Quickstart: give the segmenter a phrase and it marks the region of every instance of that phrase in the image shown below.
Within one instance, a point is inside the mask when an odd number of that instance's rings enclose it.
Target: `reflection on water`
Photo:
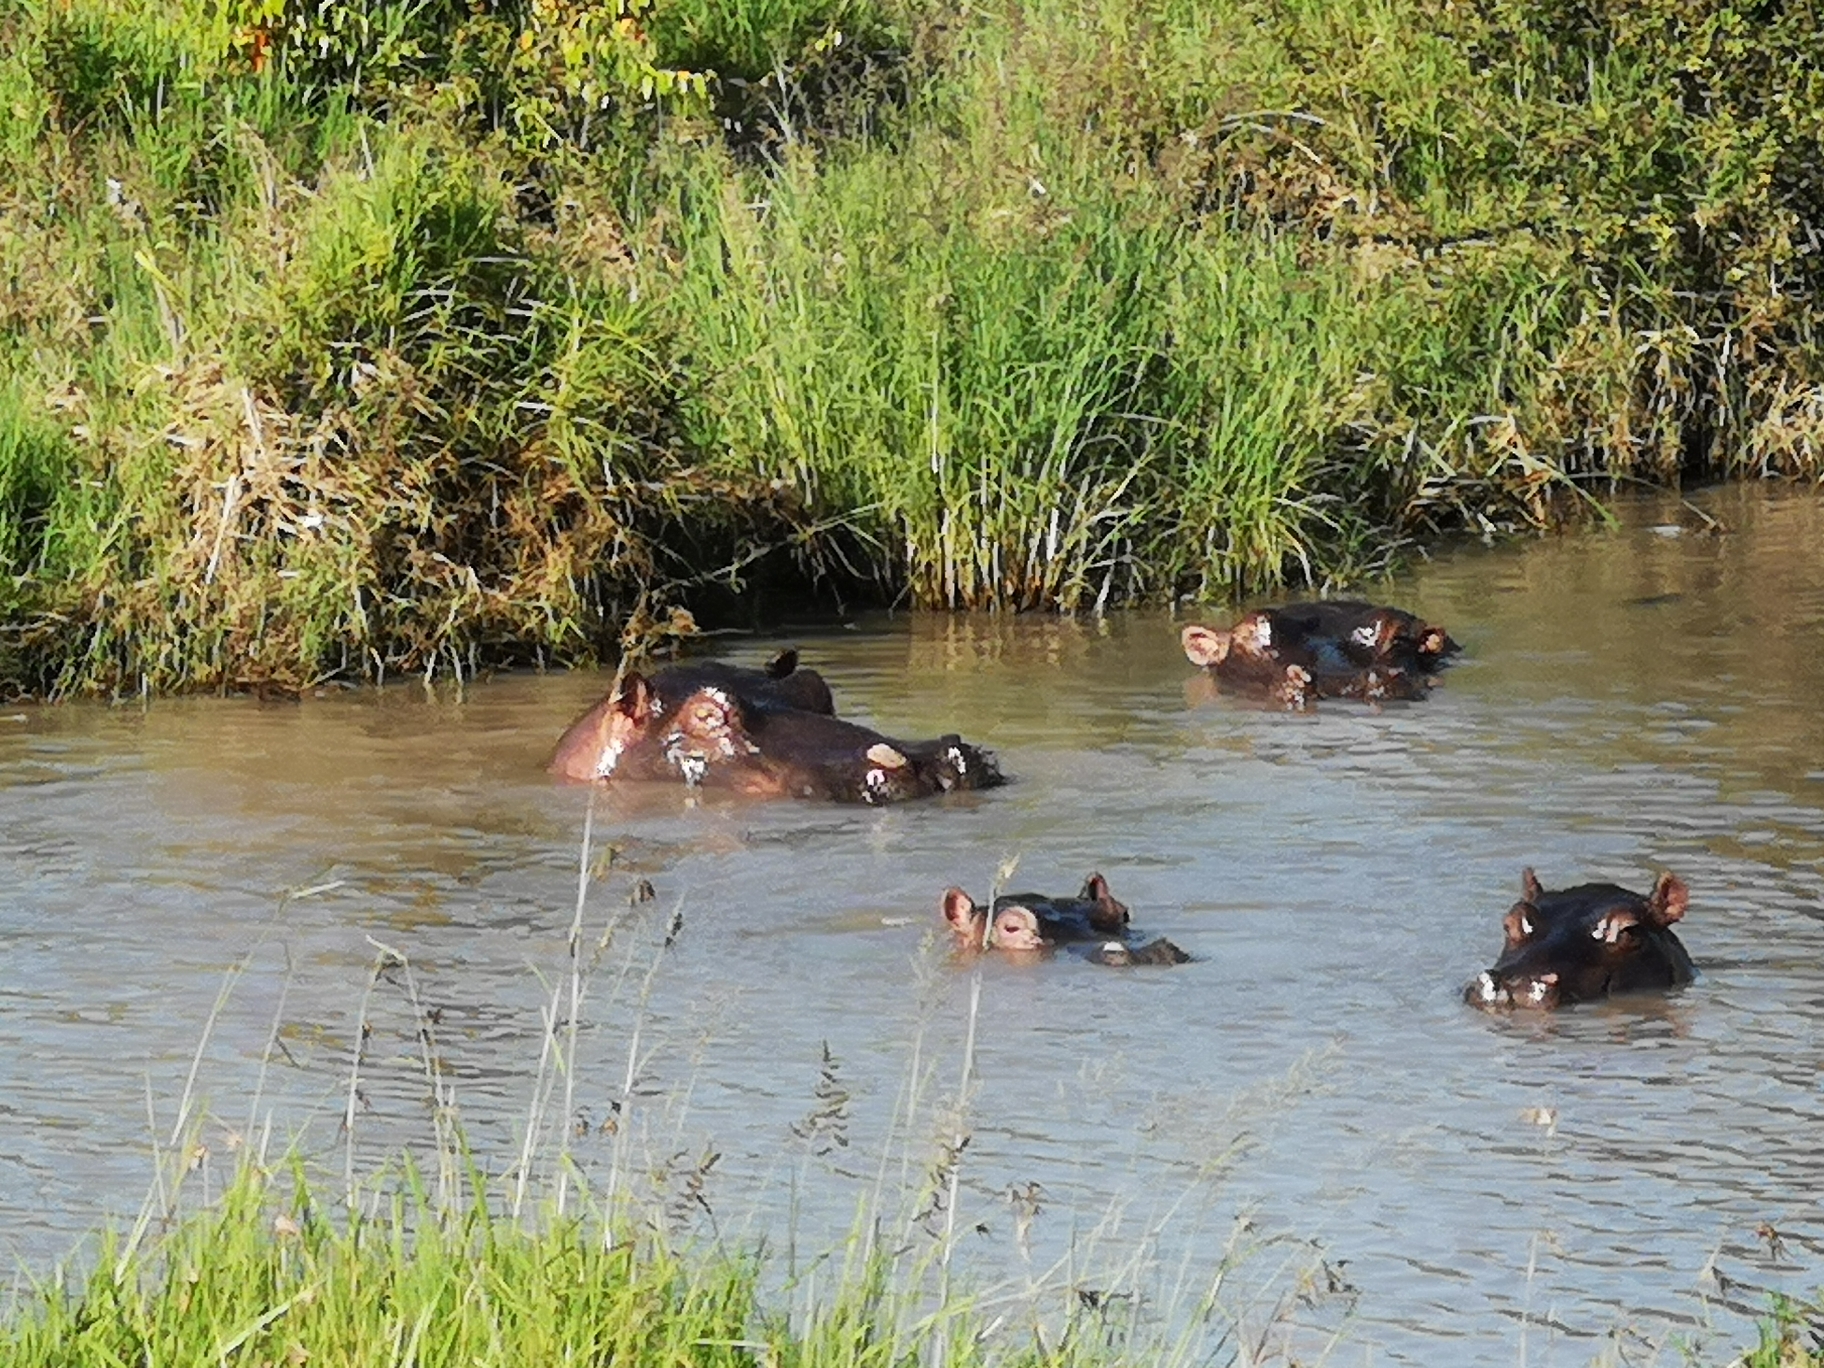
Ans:
[[[668,1138],[661,1164],[722,1153],[707,1187],[719,1229],[776,1230],[790,1209],[801,1244],[842,1231],[855,1193],[827,1170],[869,1183],[910,1075],[954,1085],[969,983],[927,940],[946,884],[984,895],[1003,859],[1019,856],[1019,885],[1068,893],[1099,868],[1142,928],[1201,956],[1180,970],[1111,972],[1078,961],[987,965],[961,1226],[978,1265],[1040,1269],[1074,1242],[1086,1264],[1141,1252],[1192,1298],[1245,1215],[1254,1231],[1297,1237],[1326,1262],[1308,1319],[1342,1333],[1339,1362],[1587,1364],[1619,1342],[1638,1360],[1679,1340],[1739,1345],[1763,1287],[1809,1288],[1824,1278],[1815,1194],[1824,1186],[1824,654],[1824,502],[1790,493],[1726,489],[1700,500],[1726,533],[1671,500],[1632,506],[1622,531],[1442,557],[1386,595],[1450,627],[1467,652],[1427,704],[1373,712],[1341,703],[1304,718],[1187,701],[1175,624],[1154,613],[1106,620],[900,618],[799,640],[850,715],[906,737],[955,729],[998,749],[1011,787],[888,811],[690,800],[677,790],[605,795],[594,820],[616,863],[591,896],[590,927],[618,911],[635,935],[605,952],[586,1006],[576,1110],[585,1165],[633,1132]],[[0,1252],[42,1268],[105,1215],[135,1208],[149,1181],[147,1095],[167,1128],[226,971],[245,966],[201,1052],[213,1144],[264,1115],[339,1173],[340,1120],[377,943],[403,951],[437,1028],[469,1135],[493,1172],[510,1165],[534,1095],[544,1010],[564,983],[585,792],[549,785],[538,766],[561,729],[604,685],[598,677],[521,678],[489,682],[459,701],[402,688],[273,705],[238,699],[12,711],[0,721]],[[1458,992],[1499,950],[1501,917],[1529,863],[1550,887],[1605,878],[1642,890],[1669,867],[1694,891],[1683,934],[1702,976],[1688,991],[1530,1020],[1477,1015]],[[430,1132],[422,1065],[404,990],[382,981],[369,1003],[354,1143],[369,1161]],[[847,1149],[794,1137],[812,1111],[826,1041],[849,1096]],[[672,912],[685,924],[653,980],[632,1059],[626,1023]],[[906,1183],[916,1187],[931,1146],[901,1134]],[[1035,1182],[1043,1195],[1031,1227],[1007,1191]],[[638,875],[660,896],[626,906]]]

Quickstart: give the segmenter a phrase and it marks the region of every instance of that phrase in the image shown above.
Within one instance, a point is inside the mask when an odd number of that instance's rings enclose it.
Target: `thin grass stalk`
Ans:
[[[407,997],[420,1047],[420,1055],[431,1102],[433,1133],[438,1164],[437,1213],[447,1217],[454,1209],[454,1196],[458,1189],[457,1160],[460,1149],[455,1123],[456,1107],[453,1086],[448,1082],[436,1046],[431,1020],[421,1001],[409,957],[402,952],[369,936],[367,941],[405,975]]]
[[[349,1065],[349,1078],[343,1117],[345,1144],[344,1183],[344,1204],[350,1213],[354,1213],[357,1191],[355,1171],[356,1116],[360,1099],[359,1080],[368,1034],[368,1011],[377,984],[389,961],[386,952],[377,956],[363,991],[354,1023]]]
[[[206,1018],[189,1066],[166,1149],[169,1159],[160,1153],[149,1077],[147,1081],[148,1118],[151,1123],[155,1182],[120,1251],[115,1264],[116,1282],[124,1276],[125,1268],[140,1247],[153,1219],[155,1198],[159,1222],[168,1221],[175,1207],[186,1168],[184,1142],[192,1125],[191,1114],[202,1058],[235,984],[249,960],[245,957],[227,970]],[[170,1188],[166,1188],[166,1164],[175,1165],[170,1174]]]
[[[541,1029],[540,1057],[534,1072],[526,1121],[514,1182],[514,1195],[509,1208],[514,1221],[524,1220],[528,1215],[526,1203],[529,1194],[532,1170],[539,1139],[547,1125],[546,1114],[553,1088],[552,1071],[563,1067],[561,1059],[554,1059],[558,1054],[558,1032],[557,1004],[562,992],[561,984],[552,982],[549,986],[550,1000],[540,1011]]]
[[[581,937],[590,878],[590,854],[597,789],[592,784],[585,812],[579,855],[578,885],[572,921],[567,937],[566,948],[570,963],[570,1008],[567,1026],[568,1046],[564,1068],[564,1119],[574,1116],[578,1032],[583,994],[583,972],[581,950]],[[565,1213],[570,1170],[568,1161],[568,1124],[562,1127],[565,1139],[561,1150],[555,1202],[559,1217]],[[617,672],[615,690],[619,690],[621,672]]]
[[[247,1135],[252,1136],[259,1128],[258,1114],[265,1094],[265,1088],[271,1061],[275,1051],[282,1048],[282,1034],[285,1010],[294,978],[295,969],[288,946],[286,945],[284,973],[266,1040],[261,1052],[260,1061],[249,1103],[248,1115],[245,1129]],[[281,910],[288,899],[282,899]]]
[[[949,1156],[943,1233],[939,1245],[939,1306],[946,1309],[951,1303],[951,1277],[963,1155],[969,1139],[968,1112],[975,1085],[974,1072],[985,955],[977,952],[971,974],[969,1003],[956,1098],[956,1122],[949,1140]],[[994,903],[1019,865],[1019,855],[1009,856],[999,867],[989,893],[989,911],[982,949],[988,948],[987,929],[992,927]],[[941,1335],[933,1339],[937,1365],[941,1368],[948,1353],[948,1339]]]
[[[626,1148],[631,1138],[632,1107],[640,1071],[645,1016],[664,955],[674,943],[683,926],[682,904],[673,908],[665,939],[650,961],[634,1004],[633,1021],[628,1043],[625,1068],[615,1110],[620,1122],[615,1134],[614,1160],[611,1164],[605,1199],[608,1209],[612,1210],[621,1188]]]

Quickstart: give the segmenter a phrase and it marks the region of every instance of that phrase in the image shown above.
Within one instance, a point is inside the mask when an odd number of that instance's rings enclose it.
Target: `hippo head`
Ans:
[[[1212,668],[1222,665],[1234,657],[1262,659],[1270,658],[1273,645],[1273,629],[1271,615],[1264,611],[1255,611],[1245,615],[1226,631],[1190,623],[1181,631],[1181,643],[1187,657],[1195,665]]]
[[[989,752],[963,741],[951,733],[933,741],[893,743],[911,763],[925,792],[948,792],[991,788],[1003,783],[1004,779],[994,758]]]
[[[1130,916],[1127,907],[1112,897],[1107,882],[1099,873],[1089,875],[1078,898],[1053,898],[1029,893],[998,897],[989,909],[975,903],[964,890],[952,887],[943,896],[943,912],[961,948],[1018,951],[1042,951],[1066,942],[1092,940],[1125,933]]]
[[[1670,927],[1684,916],[1689,897],[1686,885],[1674,875],[1662,872],[1650,895],[1644,898],[1612,884],[1588,884],[1556,892],[1545,891],[1530,868],[1522,874],[1523,897],[1504,918],[1505,946],[1495,966],[1479,976],[1465,990],[1465,1001],[1482,1009],[1552,1009],[1566,1004],[1600,999],[1611,994],[1672,986],[1690,981],[1694,972],[1689,956]]]
[[[952,887],[945,891],[942,910],[962,949],[994,949],[1014,951],[1037,951],[1047,948],[1043,925],[1033,911],[1015,901],[1000,898],[992,911],[975,903],[963,889]]]
[[[573,780],[588,781],[610,777],[628,749],[649,735],[664,706],[644,676],[630,670],[623,676],[617,688],[569,728],[561,740],[548,768]]]
[[[1456,652],[1459,648],[1442,627],[1428,624],[1401,609],[1373,608],[1349,634],[1351,641],[1378,658],[1387,658],[1408,650],[1425,659],[1438,660]]]

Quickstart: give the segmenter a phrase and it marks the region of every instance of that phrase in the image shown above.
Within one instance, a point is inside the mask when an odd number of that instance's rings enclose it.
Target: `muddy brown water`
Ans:
[[[619,863],[590,893],[589,934],[625,908],[581,1014],[575,1094],[550,1109],[587,1127],[572,1143],[590,1181],[668,1186],[675,1216],[804,1254],[838,1240],[861,1200],[914,1204],[960,1064],[972,979],[927,940],[947,883],[984,895],[1002,859],[1019,856],[1015,886],[1065,892],[1099,868],[1145,931],[1168,935],[1201,958],[1177,970],[1113,971],[1072,959],[986,965],[957,1224],[972,1275],[1143,1289],[1147,1314],[1186,1314],[1227,1249],[1240,1265],[1224,1306],[1265,1334],[1280,1297],[1297,1352],[1348,1364],[1678,1362],[1684,1344],[1719,1362],[1747,1341],[1767,1288],[1813,1290],[1824,1270],[1824,502],[1803,492],[1726,489],[1693,500],[1725,533],[1673,499],[1628,503],[1620,530],[1447,554],[1377,594],[1447,623],[1467,652],[1427,704],[1290,717],[1195,700],[1172,620],[880,618],[793,638],[833,682],[842,711],[908,737],[953,728],[996,749],[1015,783],[995,793],[882,810],[692,801],[676,790],[607,797],[593,819]],[[136,1211],[193,1063],[214,1164],[259,1119],[339,1176],[351,1055],[378,941],[405,953],[471,1144],[491,1173],[510,1167],[537,1087],[543,1011],[564,977],[586,792],[547,783],[539,765],[565,723],[603,689],[598,676],[495,678],[458,696],[408,687],[271,705],[240,699],[0,710],[0,1259],[41,1272],[108,1217]],[[1498,950],[1501,918],[1528,863],[1552,886],[1606,878],[1643,890],[1666,867],[1693,889],[1684,935],[1702,976],[1688,991],[1530,1019],[1480,1016],[1459,995]],[[355,1131],[357,1170],[429,1137],[430,1108],[403,974],[374,986]],[[836,1059],[841,1119],[811,1124],[825,1044]],[[753,663],[779,643],[731,639],[730,656]],[[710,1151],[721,1155],[692,1201],[686,1171]],[[657,899],[627,910],[632,878],[651,879]],[[1030,1223],[1008,1189],[1040,1184]],[[685,921],[669,952],[656,947],[674,909]]]

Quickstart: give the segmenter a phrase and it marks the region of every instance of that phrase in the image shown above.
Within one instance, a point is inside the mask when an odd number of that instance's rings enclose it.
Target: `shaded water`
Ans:
[[[1016,782],[1000,792],[885,810],[689,801],[680,790],[606,796],[594,820],[620,862],[591,895],[596,930],[642,874],[658,888],[603,957],[585,1014],[573,1111],[591,1123],[576,1149],[596,1178],[720,1152],[695,1217],[821,1246],[840,1233],[890,1131],[914,1189],[932,1150],[930,1114],[894,1119],[910,1077],[933,1099],[955,1089],[971,978],[925,941],[947,883],[984,895],[1004,857],[1019,856],[1015,886],[1065,892],[1100,868],[1146,932],[1167,934],[1202,959],[1177,970],[1114,972],[1075,960],[986,966],[959,1224],[977,1272],[1027,1269],[1010,1185],[1042,1184],[1030,1268],[1074,1249],[1065,1278],[1105,1287],[1124,1255],[1148,1254],[1153,1304],[1195,1294],[1246,1216],[1258,1330],[1307,1265],[1320,1270],[1291,1315],[1339,1338],[1338,1363],[1583,1364],[1625,1348],[1630,1361],[1676,1361],[1681,1340],[1720,1362],[1746,1341],[1765,1286],[1808,1290],[1824,1279],[1824,872],[1824,501],[1793,493],[1724,489],[1698,500],[1729,529],[1717,536],[1674,500],[1630,505],[1622,531],[1449,555],[1379,594],[1446,623],[1468,650],[1428,703],[1377,712],[1337,703],[1305,718],[1188,701],[1175,624],[1154,613],[1105,621],[898,619],[796,638],[849,715],[908,737],[954,728],[995,748]],[[0,713],[0,1257],[41,1268],[148,1189],[153,1128],[168,1129],[226,971],[245,965],[200,1054],[216,1152],[257,1112],[339,1173],[339,1121],[377,940],[408,955],[473,1145],[491,1172],[508,1167],[528,1112],[550,988],[563,982],[586,792],[550,785],[538,767],[561,728],[605,687],[598,677],[491,680],[458,700],[400,688],[275,706],[230,699]],[[1688,991],[1528,1020],[1483,1017],[1460,1003],[1461,985],[1492,961],[1525,864],[1552,886],[1605,878],[1644,890],[1667,867],[1693,888],[1683,935],[1702,976]],[[355,1135],[358,1168],[430,1133],[412,1009],[397,973],[374,988]],[[825,1041],[847,1093],[847,1146],[820,1157],[792,1129],[810,1115]],[[629,1039],[644,967],[674,908],[686,918]],[[633,1043],[635,1084],[617,1136],[599,1129],[624,1085]]]

